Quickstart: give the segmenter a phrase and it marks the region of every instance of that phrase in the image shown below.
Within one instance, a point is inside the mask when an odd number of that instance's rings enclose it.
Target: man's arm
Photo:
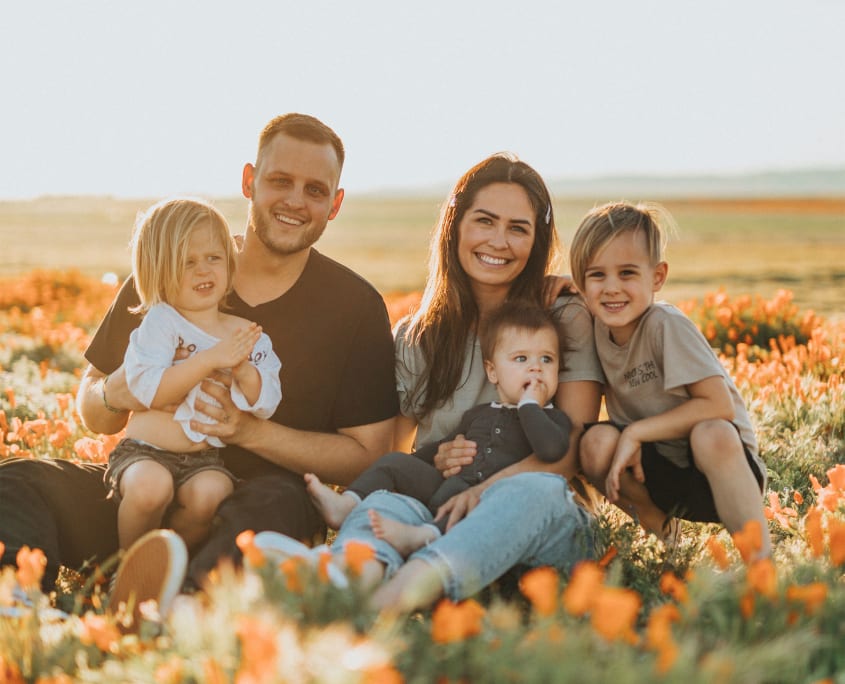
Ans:
[[[122,366],[109,376],[89,364],[83,375],[77,394],[77,408],[85,426],[93,432],[104,434],[115,434],[124,428],[132,411],[146,409],[129,391],[125,379],[125,374]]]
[[[228,389],[215,383],[206,381],[202,386],[203,390],[220,402],[221,406],[216,407],[197,399],[196,408],[218,421],[215,425],[192,421],[191,428],[201,433],[218,437],[227,444],[237,445],[291,471],[302,474],[309,472],[315,473],[321,480],[342,485],[348,484],[379,457],[390,451],[394,430],[395,417],[373,424],[342,428],[336,433],[322,433],[294,429],[268,420],[263,420],[237,409],[231,399]],[[217,374],[215,378],[224,383],[230,380]]]

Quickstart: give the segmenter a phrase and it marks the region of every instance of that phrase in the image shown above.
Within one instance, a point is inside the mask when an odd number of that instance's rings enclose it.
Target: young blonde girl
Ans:
[[[268,337],[257,324],[220,310],[231,287],[234,270],[234,247],[225,218],[207,202],[190,198],[174,198],[155,204],[138,219],[132,241],[133,276],[141,304],[134,311],[145,316],[140,326],[132,333],[124,362],[129,390],[149,410],[134,412],[127,425],[125,437],[110,456],[105,478],[113,496],[119,501],[118,529],[121,546],[125,548],[147,531],[159,527],[168,511],[170,524],[191,547],[204,540],[217,507],[233,490],[234,478],[224,467],[218,449],[224,446],[220,440],[191,429],[191,421],[211,422],[210,418],[194,409],[195,399],[217,404],[200,386],[216,369],[232,373],[231,397],[238,407],[264,419],[273,415],[281,399],[279,376],[280,363]]]

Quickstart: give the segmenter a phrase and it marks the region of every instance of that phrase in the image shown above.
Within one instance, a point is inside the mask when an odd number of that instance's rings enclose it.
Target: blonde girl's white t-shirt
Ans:
[[[187,349],[191,355],[213,347],[219,340],[187,320],[170,305],[162,303],[149,308],[140,326],[132,331],[124,361],[127,382],[130,391],[136,399],[147,407],[151,405],[166,369],[185,360],[173,361],[176,348]],[[279,373],[282,364],[274,352],[269,336],[262,333],[248,360],[259,372],[261,379],[260,395],[254,404],[250,404],[237,384],[233,381],[230,392],[233,401],[240,410],[247,411],[260,418],[271,418],[282,398]],[[189,428],[191,420],[212,424],[214,419],[194,409],[196,398],[219,407],[218,402],[196,385],[188,394],[173,416],[190,440],[197,443],[204,441],[221,448],[226,445],[218,438],[202,434]]]
[[[419,347],[408,344],[405,338],[408,323],[407,319],[398,325],[394,332],[396,363],[396,375],[401,414],[417,421],[416,448],[438,440],[455,431],[465,411],[479,404],[497,402],[499,398],[495,388],[488,380],[483,365],[480,342],[476,336],[472,336],[463,351],[464,365],[458,387],[450,399],[427,415],[422,414],[420,397],[413,399],[413,392],[425,367],[425,361]],[[559,383],[582,381],[605,382],[594,344],[592,319],[582,299],[576,295],[558,298],[553,311],[563,332],[565,352],[562,361],[563,368],[559,374]]]

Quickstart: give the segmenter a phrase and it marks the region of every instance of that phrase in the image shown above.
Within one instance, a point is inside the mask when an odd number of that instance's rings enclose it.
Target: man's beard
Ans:
[[[255,210],[254,204],[250,202],[248,221],[249,228],[254,231],[259,239],[269,251],[281,256],[285,256],[297,253],[309,248],[318,241],[325,229],[326,225],[319,227],[312,223],[295,234],[281,235],[277,234],[270,222],[276,223],[274,218],[267,219]]]

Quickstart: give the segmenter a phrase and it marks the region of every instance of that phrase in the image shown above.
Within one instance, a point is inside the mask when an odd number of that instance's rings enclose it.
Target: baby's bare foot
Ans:
[[[409,525],[383,516],[375,510],[369,510],[368,513],[373,531],[375,536],[387,542],[392,546],[405,558],[435,539],[440,535],[431,525]]]
[[[306,488],[316,507],[323,517],[328,526],[334,529],[339,529],[343,522],[358,502],[356,497],[339,493],[327,485],[323,484],[316,475],[308,473],[304,475]]]

